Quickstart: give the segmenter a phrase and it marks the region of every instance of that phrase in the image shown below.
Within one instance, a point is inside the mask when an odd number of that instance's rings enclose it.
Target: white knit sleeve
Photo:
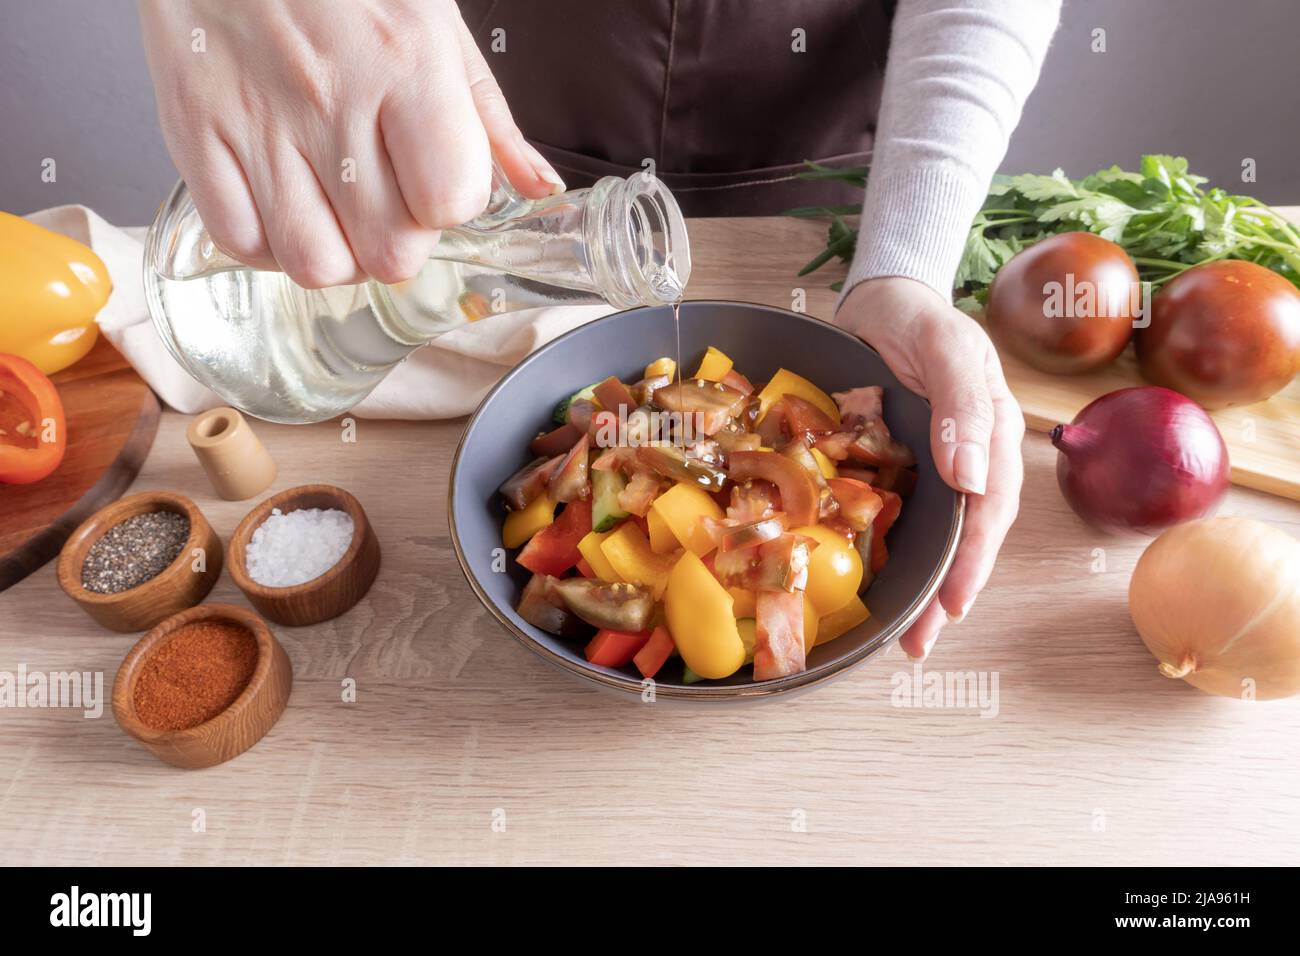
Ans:
[[[845,292],[867,278],[899,276],[917,279],[949,299],[968,228],[981,205],[1039,72],[1060,12],[1060,0],[901,0],[894,20],[879,119],[856,253],[844,286]]]

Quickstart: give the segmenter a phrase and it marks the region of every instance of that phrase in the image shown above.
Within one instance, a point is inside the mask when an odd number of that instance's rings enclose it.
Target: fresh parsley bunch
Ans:
[[[1120,244],[1132,257],[1142,278],[1156,288],[1193,265],[1225,258],[1246,259],[1273,270],[1300,287],[1300,232],[1276,211],[1250,197],[1230,194],[1219,188],[1201,189],[1207,179],[1190,173],[1186,158],[1161,155],[1143,155],[1138,173],[1112,166],[1076,182],[1059,169],[1049,175],[996,176],[983,206],[971,226],[954,285],[967,294],[957,304],[970,310],[981,306],[997,270],[1023,248],[1050,234],[1085,230]],[[806,275],[834,257],[850,261],[858,232],[843,221],[849,207],[791,209],[790,215],[832,217],[827,248],[798,274]],[[804,179],[838,179],[865,185],[865,168],[835,170],[812,164]]]

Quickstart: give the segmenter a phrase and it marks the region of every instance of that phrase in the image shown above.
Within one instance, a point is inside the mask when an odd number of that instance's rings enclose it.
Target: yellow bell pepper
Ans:
[[[510,511],[504,522],[502,535],[504,547],[512,549],[520,547],[528,541],[539,531],[553,522],[556,505],[547,494],[539,494],[524,510]]]
[[[836,463],[816,447],[810,449],[811,453],[817,464],[824,478],[833,478],[838,477],[838,469]]]
[[[733,360],[713,346],[709,346],[694,377],[694,378],[714,382],[720,382],[731,370],[733,366]]]
[[[646,515],[646,520],[649,534],[648,535],[651,548],[656,554],[669,554],[680,547],[679,543],[669,527],[661,516],[651,508]]]
[[[715,500],[699,486],[683,483],[678,483],[654,500],[650,510],[657,513],[683,547],[701,558],[716,547],[712,539],[700,524],[699,519],[705,516],[721,520],[724,513]]]
[[[733,610],[736,617],[740,619],[756,617],[756,592],[736,587],[726,589],[733,599]]]
[[[27,359],[48,375],[74,364],[91,350],[97,338],[96,315],[108,299],[112,286],[106,267],[94,252],[79,242],[8,213],[0,212],[0,353],[15,354]]]
[[[819,644],[828,642],[846,633],[870,618],[870,612],[859,596],[854,595],[844,606],[829,614],[822,616],[819,622],[815,642]]]
[[[756,620],[751,617],[737,619],[737,629],[745,650],[745,664],[752,664],[756,640]]]
[[[667,357],[661,357],[648,364],[644,371],[644,378],[648,379],[663,375],[673,378],[676,372],[676,363],[674,359]]]
[[[603,555],[620,580],[650,587],[655,600],[662,599],[673,564],[672,558],[653,552],[646,536],[636,524],[630,521],[626,521],[606,535],[600,546]]]
[[[686,665],[699,676],[709,679],[723,679],[738,670],[745,663],[745,650],[733,612],[733,603],[729,594],[694,553],[686,551],[673,567],[669,577],[664,603],[669,630]]]
[[[593,532],[587,534],[578,544],[579,551],[590,566],[598,579],[609,582],[624,580],[605,556],[602,547],[603,543],[612,532]]]
[[[838,407],[830,396],[806,379],[785,369],[779,369],[759,394],[760,406],[758,421],[762,421],[771,406],[784,395],[794,395],[810,402],[828,415],[833,422],[839,422],[841,417]]]

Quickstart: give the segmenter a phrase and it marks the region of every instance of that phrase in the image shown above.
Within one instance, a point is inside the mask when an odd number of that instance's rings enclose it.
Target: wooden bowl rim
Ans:
[[[254,698],[264,690],[272,667],[275,648],[278,642],[266,622],[254,612],[235,605],[214,603],[196,605],[173,614],[149,630],[130,650],[118,668],[111,697],[116,718],[126,732],[142,742],[151,743],[178,742],[204,736],[216,723],[236,719],[251,705]],[[140,666],[154,650],[185,625],[207,621],[225,621],[243,626],[252,632],[258,646],[258,661],[245,687],[230,705],[210,719],[192,727],[179,730],[161,730],[151,727],[140,719],[135,710],[133,693]]]
[[[359,500],[345,489],[325,482],[297,486],[280,492],[262,501],[248,512],[231,535],[226,548],[227,565],[234,582],[247,596],[271,601],[315,593],[332,587],[359,559],[370,522]],[[340,507],[354,519],[354,533],[348,547],[340,558],[321,575],[299,584],[277,587],[263,585],[253,580],[247,571],[244,555],[253,533],[270,515],[273,509],[278,508],[285,514],[301,509],[297,506],[285,511],[284,504],[308,495],[321,495],[335,499]]]
[[[165,491],[148,491],[118,499],[100,508],[84,521],[69,537],[60,551],[56,568],[57,578],[63,590],[77,602],[88,605],[110,606],[144,593],[152,587],[161,587],[164,579],[175,578],[179,570],[185,566],[194,548],[199,547],[211,532],[210,525],[197,504],[182,494]],[[74,557],[85,543],[86,553],[105,533],[124,521],[141,514],[152,513],[150,509],[134,510],[137,505],[172,505],[172,508],[152,508],[184,513],[190,522],[189,535],[172,562],[156,575],[131,588],[111,593],[94,592],[87,589],[80,582],[85,553],[73,568]],[[109,524],[104,517],[111,509],[131,512]]]

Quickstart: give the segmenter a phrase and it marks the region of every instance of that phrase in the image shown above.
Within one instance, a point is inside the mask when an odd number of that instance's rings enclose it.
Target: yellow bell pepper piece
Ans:
[[[749,617],[737,619],[737,630],[745,650],[745,663],[752,664],[756,639],[756,619]]]
[[[838,477],[838,469],[835,462],[818,449],[814,447],[810,449],[811,453],[817,464],[824,478],[833,478]]]
[[[539,531],[553,522],[556,506],[547,494],[540,494],[524,510],[510,511],[504,522],[502,535],[504,547],[512,549],[520,547],[528,541]]]
[[[680,544],[663,518],[652,507],[646,516],[649,535],[649,540],[652,551],[658,554],[667,554],[679,548]]]
[[[0,352],[21,355],[48,375],[70,366],[90,351],[98,336],[95,316],[107,300],[113,288],[106,267],[99,257],[85,245],[11,214],[0,212]]]
[[[651,549],[648,539],[635,523],[626,521],[607,534],[600,546],[602,553],[620,580],[649,587],[656,601],[662,598],[674,563],[671,558],[657,554]]]
[[[709,346],[694,377],[708,381],[719,382],[730,372],[733,366],[733,360],[713,346]]]
[[[735,616],[739,619],[756,617],[756,592],[736,587],[726,589],[733,599]]]
[[[708,679],[718,679],[731,675],[745,663],[745,650],[733,612],[733,603],[729,594],[694,553],[686,551],[673,567],[669,577],[664,603],[669,630],[686,665],[697,674]]]
[[[846,633],[870,618],[870,612],[859,596],[855,596],[843,606],[830,614],[822,616],[819,622],[815,642],[819,644],[828,642]]]
[[[624,580],[606,557],[602,548],[603,543],[613,532],[598,532],[592,531],[582,538],[578,545],[579,551],[590,566],[598,579],[603,581],[612,582]]]
[[[676,372],[676,363],[674,359],[667,357],[662,357],[655,360],[646,366],[644,373],[644,377],[648,379],[663,375],[673,378]]]
[[[683,547],[701,557],[713,550],[716,544],[700,524],[699,519],[705,516],[720,520],[724,514],[721,508],[713,498],[699,486],[683,483],[678,483],[654,500],[650,510],[659,515]]]
[[[779,369],[759,394],[760,406],[758,421],[762,421],[771,406],[784,395],[794,395],[810,402],[828,415],[833,422],[839,422],[841,417],[838,407],[830,396],[806,379],[785,369]]]

